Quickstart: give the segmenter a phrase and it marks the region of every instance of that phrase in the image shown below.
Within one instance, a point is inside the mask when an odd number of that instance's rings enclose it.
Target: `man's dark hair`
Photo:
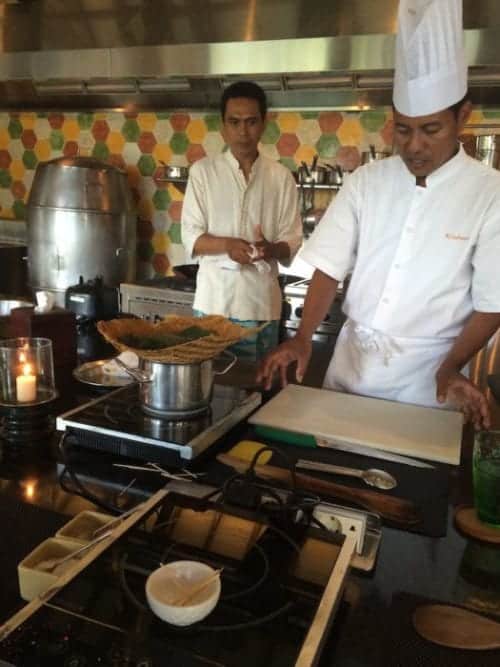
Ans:
[[[464,97],[460,100],[454,104],[449,107],[449,108],[453,113],[456,119],[457,117],[458,119],[458,113],[461,108],[466,102],[470,101],[470,96],[468,91],[467,91]]]
[[[255,100],[258,104],[262,119],[265,118],[267,110],[267,100],[264,90],[258,85],[251,81],[239,81],[232,84],[225,89],[222,96],[220,104],[221,117],[224,119],[227,103],[229,99],[240,98],[246,98]]]

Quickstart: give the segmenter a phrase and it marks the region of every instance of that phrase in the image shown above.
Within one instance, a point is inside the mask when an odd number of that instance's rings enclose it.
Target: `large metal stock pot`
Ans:
[[[86,281],[101,276],[106,286],[117,287],[122,282],[132,282],[135,276],[136,242],[136,219],[132,197],[125,172],[113,166],[89,157],[65,157],[38,164],[28,201],[27,218],[29,282],[33,289],[54,291],[58,304],[64,306],[64,291],[70,286],[78,283],[81,275]]]
[[[125,367],[131,376],[140,383],[140,396],[143,410],[148,413],[159,416],[170,417],[192,415],[206,411],[210,404],[215,376],[222,375],[229,371],[236,362],[236,357],[231,352],[225,351],[219,356],[227,356],[228,362],[225,367],[221,369],[216,368],[217,359],[210,359],[193,363],[171,363],[141,359],[138,370]]]

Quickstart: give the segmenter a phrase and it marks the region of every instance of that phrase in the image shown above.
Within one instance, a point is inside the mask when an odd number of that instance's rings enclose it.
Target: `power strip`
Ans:
[[[320,503],[315,508],[312,516],[329,530],[333,532],[340,532],[344,535],[356,533],[356,552],[361,555],[364,548],[368,519],[366,513],[359,511],[326,503]]]

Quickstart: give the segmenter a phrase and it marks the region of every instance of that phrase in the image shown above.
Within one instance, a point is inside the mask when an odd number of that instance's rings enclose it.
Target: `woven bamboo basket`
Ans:
[[[97,327],[102,336],[120,352],[133,351],[139,358],[168,363],[195,363],[214,358],[229,346],[263,329],[267,323],[255,328],[245,328],[233,323],[224,317],[216,315],[202,317],[170,315],[155,324],[139,319],[126,318],[98,322]],[[133,335],[137,337],[150,337],[156,334],[177,334],[192,326],[197,326],[211,333],[195,340],[164,348],[154,349],[141,349],[129,346],[122,342],[123,338],[129,335]]]

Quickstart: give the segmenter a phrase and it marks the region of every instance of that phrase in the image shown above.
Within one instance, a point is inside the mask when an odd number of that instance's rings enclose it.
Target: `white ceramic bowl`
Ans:
[[[203,563],[195,561],[175,561],[159,568],[151,573],[146,582],[146,596],[151,610],[161,619],[173,625],[180,626],[187,626],[203,619],[213,610],[217,603],[221,592],[221,586],[220,577],[216,577],[212,582],[205,587],[183,606],[177,603],[181,599],[186,596],[209,577],[215,573],[214,569]]]

